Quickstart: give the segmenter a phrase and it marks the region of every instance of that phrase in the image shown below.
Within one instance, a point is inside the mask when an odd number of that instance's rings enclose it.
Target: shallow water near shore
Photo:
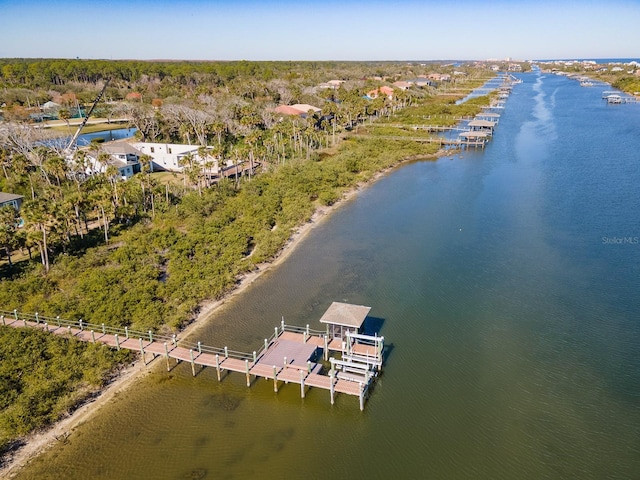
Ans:
[[[335,300],[372,306],[370,324],[385,337],[389,350],[385,369],[362,413],[357,398],[340,395],[332,407],[326,390],[310,389],[302,400],[298,385],[283,385],[275,395],[272,382],[257,379],[249,389],[242,374],[229,374],[218,384],[214,369],[204,369],[193,379],[190,366],[183,363],[167,373],[162,359],[149,366],[151,372],[59,444],[22,471],[18,478],[122,479],[127,478],[207,479],[234,478],[405,478],[579,479],[634,478],[640,470],[640,158],[638,151],[640,105],[605,105],[597,89],[583,88],[567,78],[526,73],[507,102],[492,142],[484,151],[469,151],[432,162],[414,162],[397,169],[354,197],[314,229],[283,264],[262,276],[244,293],[223,306],[192,340],[239,350],[255,350],[280,321],[317,328],[323,311]]]

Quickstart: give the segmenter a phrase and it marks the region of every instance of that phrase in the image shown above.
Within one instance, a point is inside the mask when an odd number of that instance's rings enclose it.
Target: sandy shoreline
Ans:
[[[8,454],[5,462],[0,469],[0,478],[11,478],[34,457],[44,452],[60,441],[64,441],[78,427],[95,415],[116,396],[123,392],[150,372],[155,364],[146,365],[139,358],[120,372],[116,378],[101,390],[97,395],[77,409],[67,417],[60,420],[45,431],[32,434],[24,439],[25,444],[14,452]],[[440,152],[437,154],[412,157],[406,159],[395,166],[377,173],[367,182],[345,193],[339,201],[328,207],[318,207],[310,220],[295,231],[278,255],[271,261],[258,265],[255,270],[240,277],[237,286],[220,300],[203,302],[195,319],[180,334],[181,339],[192,334],[205,325],[213,312],[220,306],[244,292],[258,278],[264,273],[276,267],[286,260],[289,256],[301,243],[311,231],[333,212],[344,205],[361,191],[398,166],[409,161],[425,159],[436,159],[447,153]]]

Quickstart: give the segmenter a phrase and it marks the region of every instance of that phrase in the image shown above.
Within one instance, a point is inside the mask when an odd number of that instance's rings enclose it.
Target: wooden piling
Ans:
[[[119,352],[120,348],[119,339],[117,332],[114,336],[116,344],[116,348]]]
[[[334,374],[333,367],[330,373],[330,399],[331,405],[334,405]]]
[[[360,410],[363,411],[364,409],[364,391],[363,384],[361,383],[359,383],[360,389],[359,398]]]
[[[143,345],[143,340],[141,336],[139,339],[140,349],[143,361],[143,362],[145,365],[147,364]]]
[[[304,377],[305,379],[304,371],[302,370],[300,370],[300,374],[301,392],[301,398],[305,399],[305,392]]]
[[[95,334],[94,330],[91,330],[91,333],[92,343],[96,343]]]
[[[328,334],[325,334],[324,337],[324,350],[323,352],[325,361],[328,361],[329,357],[328,340]]]
[[[220,365],[219,358],[219,354],[216,354],[215,357],[216,362],[216,366],[217,378],[219,382],[221,380]]]
[[[274,380],[274,392],[276,393],[278,392],[277,375],[277,369],[275,365],[273,366]]]
[[[192,371],[192,375],[195,376],[195,364],[193,354],[193,349],[190,349],[189,352],[190,352],[190,356]]]
[[[250,387],[250,376],[249,363],[247,359],[245,359],[245,367],[246,375],[247,387]]]
[[[167,342],[164,342],[165,355],[166,359],[167,371],[170,371],[169,355],[168,346]]]

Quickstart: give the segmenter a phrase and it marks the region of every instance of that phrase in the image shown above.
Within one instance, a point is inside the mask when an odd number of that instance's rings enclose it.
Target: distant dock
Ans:
[[[602,91],[602,99],[607,101],[608,104],[619,104],[636,103],[640,103],[640,99],[637,97],[631,96],[618,91]]]
[[[265,338],[260,348],[250,353],[229,350],[227,346],[220,348],[178,340],[177,336],[168,337],[158,336],[150,331],[146,333],[88,323],[82,320],[72,321],[16,312],[0,311],[0,324],[14,328],[35,328],[57,335],[72,337],[85,342],[100,343],[116,349],[126,349],[140,353],[145,364],[159,357],[165,357],[167,371],[180,362],[190,362],[193,376],[197,374],[196,367],[215,367],[218,381],[231,372],[245,374],[247,387],[252,386],[252,377],[273,380],[274,392],[278,392],[282,384],[292,383],[300,385],[301,398],[305,398],[306,391],[312,387],[329,390],[331,405],[335,403],[335,393],[358,396],[361,411],[383,364],[384,337],[362,334],[362,327],[371,307],[333,302],[320,320],[327,328],[323,331],[288,325],[282,320],[269,338]]]

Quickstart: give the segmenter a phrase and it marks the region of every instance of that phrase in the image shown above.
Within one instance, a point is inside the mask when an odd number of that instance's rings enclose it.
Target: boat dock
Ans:
[[[329,390],[331,405],[335,403],[336,393],[358,396],[361,411],[383,364],[384,337],[362,334],[362,327],[371,307],[334,302],[319,321],[327,326],[323,331],[288,325],[282,320],[280,325],[275,327],[272,335],[256,350],[250,353],[233,351],[227,347],[219,348],[185,341],[174,335],[170,337],[159,336],[150,331],[146,333],[88,323],[82,320],[73,321],[16,312],[0,311],[0,323],[6,327],[40,329],[56,335],[72,337],[85,342],[100,343],[113,348],[139,352],[145,364],[159,357],[165,357],[167,371],[181,362],[188,362],[195,377],[198,368],[212,367],[216,369],[218,382],[231,372],[245,374],[247,387],[252,386],[252,377],[273,380],[274,393],[284,384],[292,383],[300,385],[301,398],[305,398],[306,391],[311,387]]]
[[[602,91],[602,99],[606,100],[608,104],[617,104],[636,103],[640,103],[640,98],[633,96],[631,96],[619,91]]]

